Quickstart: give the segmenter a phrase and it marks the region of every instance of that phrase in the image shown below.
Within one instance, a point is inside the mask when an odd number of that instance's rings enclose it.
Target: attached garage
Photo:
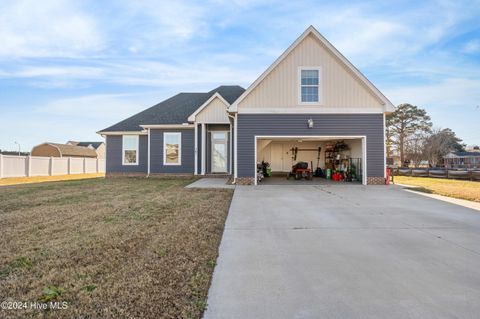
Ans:
[[[256,146],[255,151],[256,167],[260,167],[262,162],[268,163],[273,176],[264,178],[265,183],[270,182],[279,178],[286,179],[287,175],[292,170],[292,166],[298,163],[303,162],[308,164],[308,168],[315,172],[317,168],[320,168],[322,173],[326,174],[327,170],[348,173],[354,182],[363,183],[366,181],[366,170],[362,168],[366,160],[365,152],[366,140],[366,136],[256,136]]]
[[[270,158],[274,169],[285,173],[291,166],[292,162],[287,151],[293,147],[304,148],[314,148],[323,147],[320,162],[325,168],[325,152],[327,145],[342,141],[349,145],[349,154],[344,154],[350,158],[361,158],[361,179],[363,184],[384,184],[385,173],[384,116],[383,114],[237,114],[236,143],[236,177],[242,182],[256,183],[257,161]],[[315,151],[311,154],[299,152],[297,160],[304,158],[308,161],[314,161],[316,167],[316,156]]]

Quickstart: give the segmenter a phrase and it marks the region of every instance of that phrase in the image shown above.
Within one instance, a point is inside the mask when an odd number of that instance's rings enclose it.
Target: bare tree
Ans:
[[[419,132],[414,135],[410,137],[405,143],[405,155],[407,160],[416,167],[420,165],[422,161],[426,159],[425,150],[425,144],[429,137],[427,133]]]
[[[462,140],[456,136],[456,135],[451,129],[447,128],[443,129],[438,128],[433,130],[432,134],[426,139],[424,151],[425,157],[428,159],[430,166],[435,167],[442,161],[444,156],[450,152],[455,151],[464,151],[465,145],[461,144]]]

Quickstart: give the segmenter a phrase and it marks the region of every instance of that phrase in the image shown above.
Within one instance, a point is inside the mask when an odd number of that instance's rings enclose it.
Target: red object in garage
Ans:
[[[343,179],[344,178],[342,173],[336,172],[334,174],[333,172],[332,179],[334,181],[342,181]]]

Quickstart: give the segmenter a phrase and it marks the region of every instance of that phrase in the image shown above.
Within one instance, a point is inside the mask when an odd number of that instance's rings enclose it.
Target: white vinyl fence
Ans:
[[[101,173],[105,173],[105,159],[87,158],[63,157],[43,157],[27,156],[5,155],[0,154],[0,178],[17,177],[42,176],[50,176],[76,174]]]

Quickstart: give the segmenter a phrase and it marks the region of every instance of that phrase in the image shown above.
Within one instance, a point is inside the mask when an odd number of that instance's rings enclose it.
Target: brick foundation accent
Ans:
[[[367,185],[385,185],[385,178],[383,177],[367,177]]]
[[[236,185],[253,185],[254,183],[254,178],[252,177],[241,177],[236,179]]]

